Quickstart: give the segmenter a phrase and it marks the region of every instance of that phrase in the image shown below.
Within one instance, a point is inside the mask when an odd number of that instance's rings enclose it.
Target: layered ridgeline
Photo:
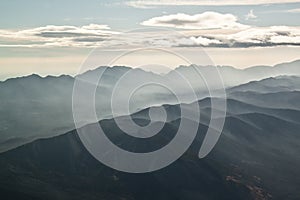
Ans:
[[[71,131],[62,135],[46,139],[40,139],[0,154],[0,191],[3,199],[47,199],[56,200],[107,199],[150,200],[155,199],[172,200],[176,199],[193,200],[203,199],[208,200],[266,200],[270,199],[279,200],[294,200],[299,199],[300,193],[300,134],[300,114],[299,105],[283,101],[278,108],[272,104],[273,100],[285,93],[285,98],[290,99],[295,98],[294,84],[286,85],[287,80],[294,80],[296,77],[278,77],[252,83],[229,89],[228,110],[223,132],[217,144],[211,153],[205,158],[200,160],[197,155],[207,129],[211,112],[211,98],[206,98],[193,103],[198,103],[201,109],[201,119],[196,139],[187,152],[178,160],[166,168],[155,172],[144,174],[129,174],[116,171],[101,164],[90,155],[80,141],[76,131]],[[99,122],[112,142],[124,149],[135,152],[141,152],[152,151],[160,148],[172,140],[181,120],[180,105],[163,105],[167,112],[167,122],[162,130],[154,137],[144,140],[129,137],[120,130],[113,119],[104,119]],[[252,99],[247,102],[234,99],[230,94],[242,93],[241,98],[249,91],[262,99],[269,94],[273,95],[273,99],[267,99],[263,102],[269,107],[252,104]],[[147,124],[149,120],[149,107],[131,115],[132,119],[141,124]],[[276,91],[279,85],[285,85],[284,91]],[[88,129],[98,124],[89,124],[81,129]],[[269,90],[262,91],[258,85]],[[183,108],[188,109],[191,104],[187,104]]]
[[[37,75],[32,75],[25,77],[10,79],[0,83],[0,151],[4,151],[38,138],[47,137],[62,134],[75,128],[72,113],[72,94],[74,82],[74,77],[64,75],[57,77],[50,76],[43,78]],[[242,70],[231,67],[223,66],[218,68],[223,79],[225,86],[228,90],[229,97],[242,101],[248,102],[252,104],[270,108],[276,108],[299,109],[298,101],[300,88],[298,75],[300,75],[300,61],[281,64],[273,67],[263,66],[258,66]],[[201,99],[207,96],[207,90],[203,79],[195,72],[194,67],[197,67],[203,77],[213,83],[216,76],[215,72],[211,66],[181,66],[165,75],[160,75],[138,69],[133,69],[126,67],[100,67],[94,70],[88,71],[77,76],[80,80],[92,80],[97,78],[102,74],[101,81],[95,95],[96,102],[97,114],[99,120],[112,117],[110,105],[112,92],[119,79],[130,70],[132,78],[125,79],[126,84],[121,84],[119,89],[125,94],[128,93],[128,88],[141,81],[164,82],[178,87],[183,93],[190,90],[182,88],[182,84],[176,79],[176,75],[180,73],[188,79],[197,93],[197,99]],[[184,103],[177,101],[175,96],[169,91],[158,86],[147,86],[133,94],[129,112],[121,107],[117,110],[117,114],[122,115],[126,115],[153,105],[171,104]],[[213,90],[218,90],[220,86],[211,84]],[[247,83],[250,81],[260,80],[266,78],[264,81]],[[124,95],[119,95],[118,99],[121,103]],[[86,112],[84,102],[82,106],[82,113]],[[84,119],[86,124],[90,123],[89,119]],[[195,99],[191,99],[185,103],[195,101]]]

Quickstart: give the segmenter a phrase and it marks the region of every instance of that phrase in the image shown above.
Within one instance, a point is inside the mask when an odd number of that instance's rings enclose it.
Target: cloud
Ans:
[[[181,13],[170,15],[166,15],[152,18],[141,23],[143,25],[148,26],[171,27],[185,29],[241,29],[249,27],[246,25],[241,24],[237,22],[237,17],[231,14],[223,14],[215,12],[205,12],[203,13],[194,15],[190,15]]]
[[[184,29],[186,34],[191,35],[188,37],[180,37],[176,36],[174,39],[165,39],[163,43],[167,44],[166,40],[174,46],[179,47],[210,47],[233,48],[265,47],[278,46],[300,46],[300,27],[282,26],[258,27],[253,27],[239,23],[237,17],[231,14],[224,14],[213,12],[205,12],[201,14],[191,15],[179,13],[180,14],[166,15],[152,18],[141,23],[143,25],[149,26],[170,27]],[[248,20],[258,18],[251,9],[246,16]]]
[[[242,30],[236,33],[220,34],[209,34],[195,35],[189,38],[189,40],[186,44],[182,43],[177,46],[184,46],[195,47],[199,46],[210,47],[235,48],[261,47],[282,46],[286,45],[295,46],[300,46],[300,27],[278,26],[272,26],[270,27],[254,27],[244,30]],[[192,40],[195,43],[191,43]],[[194,39],[198,39],[197,41]]]
[[[251,9],[247,15],[245,15],[245,19],[248,20],[256,19],[257,17],[254,13],[253,9],[252,11]]]
[[[258,27],[252,27],[241,29],[199,29],[174,31],[160,30],[148,30],[121,34],[121,33],[110,30],[108,26],[102,25],[90,24],[90,25],[78,27],[74,26],[55,26],[51,25],[47,26],[21,30],[0,30],[0,47],[15,47],[13,48],[24,47],[32,48],[41,47],[80,47],[78,48],[102,47],[108,50],[133,49],[131,48],[155,47],[162,48],[183,47],[187,48],[200,47],[239,48],[261,47],[282,46],[300,46],[300,27],[284,26]],[[189,26],[206,27],[213,28],[209,25],[198,24],[189,18],[185,19]],[[223,27],[223,24],[217,24],[217,27]],[[176,24],[182,26],[182,21]]]
[[[210,38],[204,36],[200,36],[194,37],[195,36],[188,38],[182,38],[178,40],[178,44],[174,46],[186,47],[199,46],[214,46],[222,44],[223,43],[219,40]]]
[[[291,13],[300,13],[300,8],[298,8],[294,9],[286,10],[286,12]]]
[[[125,4],[132,7],[139,8],[151,8],[159,6],[193,6],[197,5],[202,6],[216,6],[237,5],[253,5],[274,4],[295,3],[299,2],[299,0],[258,0],[254,1],[248,0],[133,0],[129,1],[126,1]]]
[[[0,47],[19,46],[26,47],[34,47],[57,46],[90,46],[92,45],[97,46],[101,42],[107,39],[111,36],[119,33],[111,30],[107,25],[91,24],[88,25],[79,27],[75,26],[64,26],[46,25],[48,26],[34,28],[15,31],[11,30],[0,30],[0,41],[6,41],[0,43]]]
[[[221,29],[207,30],[186,30],[178,32],[166,31],[167,30],[153,31],[152,29],[148,32],[138,32],[129,36],[127,35],[118,35],[117,39],[124,43],[116,46],[120,49],[125,44],[139,48],[147,47],[156,48],[170,48],[175,47],[194,48],[198,47],[213,48],[243,48],[264,47],[287,46],[300,46],[300,27],[282,26],[272,26],[270,27],[251,27],[246,29],[226,30]],[[114,39],[111,43],[116,44],[119,42]]]

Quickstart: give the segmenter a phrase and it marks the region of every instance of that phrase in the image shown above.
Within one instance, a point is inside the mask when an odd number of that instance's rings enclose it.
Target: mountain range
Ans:
[[[125,104],[123,96],[128,93],[130,88],[143,82],[159,82],[178,87],[178,91],[184,93],[191,90],[185,87],[178,79],[178,74],[186,78],[196,92],[197,98],[191,97],[187,97],[186,102],[178,102],[175,95],[166,89],[159,86],[145,86],[133,95],[129,112],[120,105],[116,111],[118,115],[127,115],[148,107],[155,105],[185,103],[189,103],[209,96],[207,89],[205,85],[205,81],[211,86],[211,90],[219,91],[220,84],[215,84],[217,68],[223,79],[227,94],[231,98],[257,105],[270,108],[299,109],[299,105],[297,101],[299,97],[299,81],[300,67],[299,69],[300,60],[292,62],[280,64],[273,67],[263,66],[257,66],[243,70],[225,66],[217,66],[216,68],[211,66],[181,66],[166,74],[157,74],[139,69],[132,69],[128,67],[117,66],[113,67],[100,67],[78,75],[75,77],[64,75],[57,77],[52,76],[42,77],[36,74],[25,77],[15,78],[0,82],[0,132],[1,136],[0,141],[0,151],[4,151],[36,139],[58,135],[74,129],[74,125],[72,113],[72,94],[75,79],[84,82],[88,85],[88,80],[97,80],[102,73],[102,76],[96,91],[95,99],[97,116],[99,120],[112,117],[112,111],[110,106],[112,93],[115,86],[119,86],[120,95],[117,96],[117,102],[121,105]],[[119,85],[118,82],[122,76],[130,74],[123,84]],[[77,106],[84,113],[87,102],[83,101],[82,104]],[[90,119],[82,119],[83,124],[93,123]],[[283,108],[281,101],[286,101]],[[290,93],[288,96],[285,95],[286,91]]]
[[[300,197],[299,189],[300,181],[299,170],[300,164],[299,149],[300,111],[296,109],[266,108],[232,99],[227,100],[228,110],[224,128],[220,139],[213,151],[205,159],[199,159],[197,155],[207,129],[211,112],[210,98],[206,98],[197,102],[201,109],[201,120],[196,138],[186,153],[178,160],[169,166],[156,172],[141,174],[132,174],[116,171],[102,164],[90,155],[81,142],[75,129],[62,135],[44,139],[39,139],[0,154],[0,191],[4,199],[144,199],[179,199],[192,200],[204,199],[208,200],[213,199],[223,200],[228,199],[279,199],[296,200]],[[129,151],[140,152],[158,149],[169,142],[173,137],[182,119],[180,115],[180,104],[176,105],[163,105],[168,116],[168,121],[160,132],[155,136],[146,141],[126,136],[117,126],[114,119],[104,119],[99,122],[109,138],[114,144]],[[130,116],[141,124],[149,123],[149,109],[144,109]],[[90,124],[80,129],[89,129],[98,124]],[[184,108],[189,109],[189,103]]]
[[[212,102],[221,101],[219,84],[214,84],[215,70],[207,66],[183,66],[163,75],[122,66],[97,68],[74,77],[64,75],[57,77],[49,76],[44,78],[37,75],[11,79],[0,83],[0,152],[0,192],[3,199],[38,200],[98,199],[119,200],[182,199],[187,200],[240,200],[298,200],[300,196],[300,158],[299,154],[300,148],[300,92],[299,61],[270,67],[264,66],[241,70],[230,67],[217,67],[224,80],[227,107],[224,127],[219,141],[207,157],[199,159],[198,154],[212,116],[212,111],[218,115],[219,109],[212,106]],[[96,86],[95,105],[99,120],[95,123],[86,118],[80,132],[96,127],[100,124],[109,139],[117,146],[130,152],[145,152],[154,151],[161,148],[173,139],[182,121],[186,120],[198,126],[197,136],[184,155],[167,167],[151,173],[133,174],[117,171],[102,164],[91,155],[82,143],[73,122],[72,107],[72,96],[75,79],[86,86]],[[154,108],[164,109],[167,115],[166,122],[158,134],[147,139],[135,138],[124,133],[115,122],[117,118],[122,121],[128,117],[141,126],[147,125],[152,119],[157,123],[163,123],[159,115],[154,116],[149,113]],[[163,88],[155,86],[148,86],[134,93],[129,112],[124,109],[122,100],[130,88],[144,82],[158,82],[178,87],[180,93],[188,97],[185,102],[179,102],[173,94]],[[125,82],[119,85],[120,92],[116,99],[120,106],[117,111],[117,116],[113,116],[110,103],[114,87],[118,86],[118,81],[127,75]],[[183,108],[193,113],[193,104],[198,104],[200,111],[200,123],[185,118],[181,114]],[[178,74],[187,78],[196,94],[196,100],[189,95],[189,90],[178,80]],[[199,70],[211,86],[217,96],[208,96],[204,80],[198,75]],[[78,105],[84,115],[84,98],[82,104]],[[98,78],[102,75],[99,85],[93,85]],[[185,137],[189,137],[188,130]]]

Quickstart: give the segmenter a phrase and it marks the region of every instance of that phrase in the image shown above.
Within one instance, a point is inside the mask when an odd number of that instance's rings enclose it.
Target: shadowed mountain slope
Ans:
[[[191,147],[181,158],[171,165],[161,170],[145,174],[131,174],[115,171],[103,165],[93,158],[83,146],[76,132],[72,131],[66,134],[47,139],[40,139],[4,153],[0,154],[0,190],[6,199],[16,198],[21,199],[137,199],[176,199],[195,200],[203,199],[207,200],[214,199],[281,199],[296,200],[300,195],[299,190],[300,180],[299,175],[300,159],[299,155],[300,147],[300,137],[299,133],[300,127],[299,118],[294,122],[271,115],[272,108],[269,114],[255,113],[229,114],[226,120],[223,132],[219,141],[213,151],[205,158],[200,160],[197,155],[205,133],[207,129],[205,122],[200,124],[197,137]],[[142,152],[159,148],[172,139],[180,123],[181,119],[173,116],[178,115],[178,106],[165,105],[170,120],[157,136],[146,142],[139,139],[124,137],[124,133],[117,127],[113,119],[102,120],[100,123],[110,139],[117,145],[125,149],[136,152]],[[131,116],[140,123],[145,125],[149,120],[149,110],[145,109]],[[229,100],[229,107],[241,107],[247,110],[245,104],[234,100]],[[209,111],[201,114],[209,118]],[[209,106],[209,101],[201,103]],[[82,128],[84,129],[94,125],[92,124]],[[289,116],[289,111],[284,114]]]

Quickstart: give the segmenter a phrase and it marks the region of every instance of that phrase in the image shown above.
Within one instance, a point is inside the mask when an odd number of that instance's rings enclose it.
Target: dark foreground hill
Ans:
[[[297,200],[300,196],[300,155],[300,137],[299,133],[300,127],[299,118],[292,121],[294,116],[299,116],[299,110],[292,111],[281,109],[266,109],[244,104],[238,101],[233,100],[228,104],[233,112],[228,114],[223,132],[219,141],[213,151],[205,159],[199,159],[197,155],[204,135],[207,129],[208,120],[199,126],[197,138],[187,152],[178,160],[169,166],[156,172],[144,174],[130,174],[116,171],[105,166],[93,158],[84,147],[75,130],[60,136],[47,139],[40,139],[4,153],[0,154],[0,191],[3,199],[49,199],[53,200],[78,199],[123,199],[150,200],[154,199],[211,200],[244,200],[251,199],[255,200],[278,199]],[[132,151],[142,151],[159,148],[171,140],[180,122],[178,115],[178,105],[166,106],[170,120],[159,134],[148,143],[142,143],[138,140],[125,137],[116,125],[113,119],[100,121],[100,123],[108,133],[109,138],[115,143]],[[149,110],[145,109],[132,117],[140,123],[147,123]],[[208,106],[208,110],[202,113],[205,120],[209,115],[209,100],[199,102]]]

